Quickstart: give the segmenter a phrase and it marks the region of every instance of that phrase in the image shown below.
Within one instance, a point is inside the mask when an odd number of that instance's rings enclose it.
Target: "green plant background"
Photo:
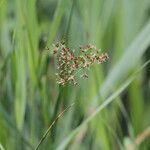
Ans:
[[[147,137],[139,146],[135,146],[134,142],[141,133],[150,126],[150,66],[147,64],[143,66],[144,63],[150,59],[150,0],[0,0],[0,150],[27,150],[34,149],[45,132],[56,116],[68,106],[74,102],[76,104],[64,114],[53,127],[49,135],[40,146],[40,149],[47,150],[62,150],[66,149],[71,150],[128,150],[131,144],[135,149],[146,150],[150,149],[150,137]],[[53,42],[58,41],[65,38],[67,45],[78,52],[78,46],[92,43],[105,52],[107,52],[110,58],[109,62],[101,65],[96,65],[88,72],[89,76],[88,80],[79,80],[79,86],[68,85],[62,88],[57,87],[55,76],[55,65],[53,56],[50,51],[45,49],[46,46],[51,47]]]

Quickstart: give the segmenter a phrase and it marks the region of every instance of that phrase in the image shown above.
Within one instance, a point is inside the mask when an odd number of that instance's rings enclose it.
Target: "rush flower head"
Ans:
[[[79,77],[87,79],[88,77],[86,70],[90,68],[93,64],[101,64],[109,59],[108,55],[109,54],[105,53],[100,54],[99,51],[94,45],[90,44],[84,47],[85,46],[79,46],[80,51],[80,55],[76,56],[74,52],[63,43],[57,42],[59,43],[53,44],[52,51],[53,49],[53,53],[56,57],[57,61],[57,71],[56,75],[57,79],[57,83],[61,85],[66,85],[66,84],[71,82],[72,83],[75,85],[77,85],[75,78],[79,72],[85,72]]]

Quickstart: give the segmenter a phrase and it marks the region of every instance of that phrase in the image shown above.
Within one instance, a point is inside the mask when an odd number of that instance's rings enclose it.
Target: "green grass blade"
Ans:
[[[57,33],[59,29],[59,27],[61,23],[62,18],[64,14],[66,6],[67,6],[68,0],[59,0],[55,11],[52,23],[51,22],[50,30],[48,38],[47,45],[48,47],[51,46],[52,43],[55,38]],[[43,55],[41,59],[40,68],[45,69],[45,66],[46,60],[48,56],[49,55]]]
[[[3,146],[0,144],[0,150],[5,150]]]
[[[48,45],[52,45],[51,44],[53,41],[58,31],[59,25],[61,24],[61,20],[63,16],[64,12],[68,2],[68,0],[59,0],[57,6],[54,16],[54,18],[50,28],[50,35],[48,39]]]
[[[120,61],[117,64],[112,70],[109,74],[105,81],[103,85],[102,84],[101,92],[100,92],[103,97],[106,97],[111,90],[113,90],[113,86],[114,88],[124,76],[125,77],[130,70],[135,66],[138,61],[142,56],[150,44],[150,19],[149,21],[146,25],[142,31],[134,41],[125,52],[122,57]]]

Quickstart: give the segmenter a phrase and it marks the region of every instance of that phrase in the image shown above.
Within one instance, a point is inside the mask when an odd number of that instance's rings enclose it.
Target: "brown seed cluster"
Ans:
[[[87,79],[88,77],[87,73],[86,75],[86,70],[90,68],[94,63],[100,64],[108,60],[109,58],[107,54],[107,53],[100,54],[99,51],[94,45],[90,44],[84,47],[82,46],[79,47],[80,51],[81,52],[79,56],[76,56],[74,52],[63,43],[55,43],[57,44],[53,44],[53,49],[52,47],[53,53],[57,59],[57,74],[56,72],[57,79],[57,83],[61,85],[64,85],[70,82],[71,82],[75,85],[77,85],[77,83],[75,79],[75,77],[79,72],[83,72],[82,73],[81,77]]]

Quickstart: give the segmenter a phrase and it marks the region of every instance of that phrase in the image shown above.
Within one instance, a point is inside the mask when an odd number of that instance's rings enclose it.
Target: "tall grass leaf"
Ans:
[[[140,69],[139,69],[124,82],[121,87],[110,96],[96,109],[95,110],[85,121],[70,133],[69,136],[64,139],[62,143],[60,143],[60,145],[55,149],[58,150],[64,150],[72,139],[73,139],[82,128],[88,125],[89,122],[104,109],[114,100],[126,89],[137,76],[137,72],[138,73],[144,69],[150,62],[150,60],[149,60],[141,66]]]
[[[47,44],[49,47],[52,43],[58,31],[59,27],[61,23],[61,21],[65,11],[65,9],[67,5],[68,0],[59,0],[55,11],[52,23],[50,27],[50,30],[48,38]],[[43,55],[41,59],[40,68],[45,69],[46,57],[47,59],[48,55]]]
[[[16,22],[15,26],[17,30],[16,31],[16,35],[15,40],[17,41],[15,47],[15,61],[13,64],[13,66],[16,66],[15,87],[15,95],[14,102],[15,112],[16,124],[19,130],[22,130],[24,122],[25,111],[26,105],[26,98],[27,94],[26,89],[26,73],[27,75],[26,68],[26,57],[25,53],[26,49],[26,44],[27,42],[25,38],[25,31],[23,28],[24,24],[24,20],[22,15],[22,11],[21,6],[22,8],[21,2],[18,0],[15,1],[16,13]]]
[[[110,72],[102,86],[100,92],[103,97],[106,97],[112,89],[114,87],[119,83],[119,81],[123,79],[128,73],[136,64],[138,61],[142,56],[150,44],[150,19],[142,31],[133,42],[125,52],[119,62],[114,67]]]
[[[5,150],[3,146],[0,144],[0,150]]]
[[[7,126],[6,129],[9,130],[13,131],[16,135],[18,135],[26,145],[27,146],[31,149],[33,149],[33,145],[29,142],[31,141],[27,141],[29,140],[27,139],[26,138],[17,128],[14,122],[8,113],[3,107],[3,106],[0,105],[0,114],[2,114],[2,115],[5,120]]]
[[[50,32],[48,40],[48,45],[52,45],[51,44],[53,41],[56,35],[60,24],[61,24],[61,20],[63,16],[65,9],[67,6],[68,0],[59,0],[57,6],[56,10],[55,11],[54,18],[51,25],[50,30]]]

